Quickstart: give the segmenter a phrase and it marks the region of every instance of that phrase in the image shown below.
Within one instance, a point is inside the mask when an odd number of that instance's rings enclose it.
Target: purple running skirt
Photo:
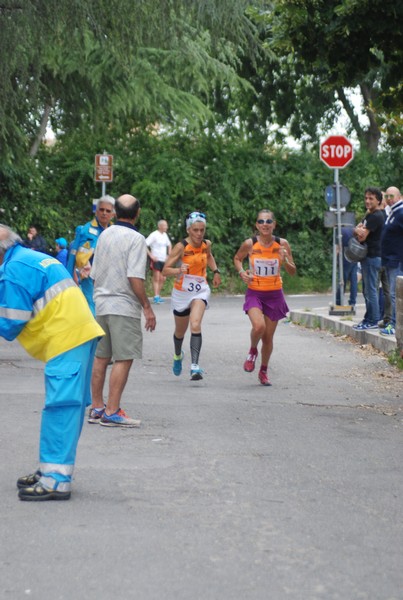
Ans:
[[[278,321],[286,317],[289,310],[282,289],[271,291],[260,291],[247,289],[243,309],[247,313],[252,308],[257,308],[272,321]]]

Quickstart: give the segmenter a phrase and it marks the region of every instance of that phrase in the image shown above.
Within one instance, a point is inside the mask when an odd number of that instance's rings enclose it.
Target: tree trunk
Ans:
[[[31,158],[35,157],[38,151],[43,138],[45,135],[47,126],[49,119],[50,113],[53,107],[49,104],[45,106],[45,107],[38,132],[36,137],[31,147],[29,154]]]
[[[376,154],[378,150],[378,146],[381,134],[375,118],[375,115],[371,107],[372,96],[372,92],[366,84],[361,84],[360,89],[363,97],[365,110],[369,120],[369,126],[366,130],[360,124],[359,119],[344,92],[344,88],[337,88],[337,93],[356,133],[361,145],[365,147],[371,154]]]
[[[370,89],[364,82],[360,87],[364,101],[364,105],[369,121],[369,127],[365,132],[366,148],[373,154],[377,154],[378,146],[381,135],[375,116],[375,114],[371,106],[373,99],[373,88]]]

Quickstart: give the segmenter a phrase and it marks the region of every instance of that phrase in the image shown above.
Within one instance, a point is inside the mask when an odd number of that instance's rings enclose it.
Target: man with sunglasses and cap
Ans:
[[[198,210],[187,214],[185,221],[187,235],[183,240],[176,244],[167,259],[163,271],[163,276],[174,276],[175,280],[171,298],[175,322],[173,373],[177,376],[181,375],[184,355],[182,348],[185,334],[190,323],[191,337],[190,341],[191,363],[190,377],[192,381],[202,380],[203,372],[199,365],[199,357],[202,344],[201,324],[209,299],[211,291],[207,281],[207,265],[213,272],[213,286],[218,287],[221,283],[220,273],[211,250],[211,241],[204,239],[206,228],[206,215]]]
[[[290,246],[287,240],[273,235],[276,224],[273,212],[265,209],[259,211],[255,225],[258,234],[244,241],[234,257],[234,265],[242,280],[248,287],[243,308],[250,320],[252,327],[250,336],[251,344],[244,366],[245,372],[253,372],[258,354],[258,343],[262,341],[261,352],[261,365],[258,375],[259,382],[266,387],[271,385],[267,372],[269,362],[273,348],[273,340],[278,321],[287,316],[288,308],[283,293],[280,269],[284,268],[287,273],[292,276],[296,274],[296,267],[294,263]],[[243,269],[243,261],[248,258],[249,264],[247,269]]]
[[[93,281],[90,276],[91,267],[95,250],[99,236],[103,231],[111,225],[111,221],[115,213],[114,206],[116,201],[112,196],[106,195],[97,200],[95,214],[93,219],[85,224],[76,228],[75,238],[71,246],[67,265],[67,269],[79,284],[93,314],[95,315],[95,305],[93,297],[93,290],[94,286]]]

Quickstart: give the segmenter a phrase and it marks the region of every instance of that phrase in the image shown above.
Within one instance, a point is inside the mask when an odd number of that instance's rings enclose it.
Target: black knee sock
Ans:
[[[201,350],[202,342],[202,333],[194,334],[192,332],[190,341],[191,357],[192,364],[198,364],[200,351]]]
[[[181,355],[183,341],[183,337],[182,339],[177,338],[174,334],[173,338],[174,342],[174,349],[176,357]]]

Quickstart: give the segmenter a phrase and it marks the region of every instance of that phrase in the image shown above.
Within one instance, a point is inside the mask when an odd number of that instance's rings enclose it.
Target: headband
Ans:
[[[192,225],[197,222],[200,222],[206,224],[206,217],[204,213],[198,212],[192,212],[187,215],[186,220],[186,229],[187,229]]]

